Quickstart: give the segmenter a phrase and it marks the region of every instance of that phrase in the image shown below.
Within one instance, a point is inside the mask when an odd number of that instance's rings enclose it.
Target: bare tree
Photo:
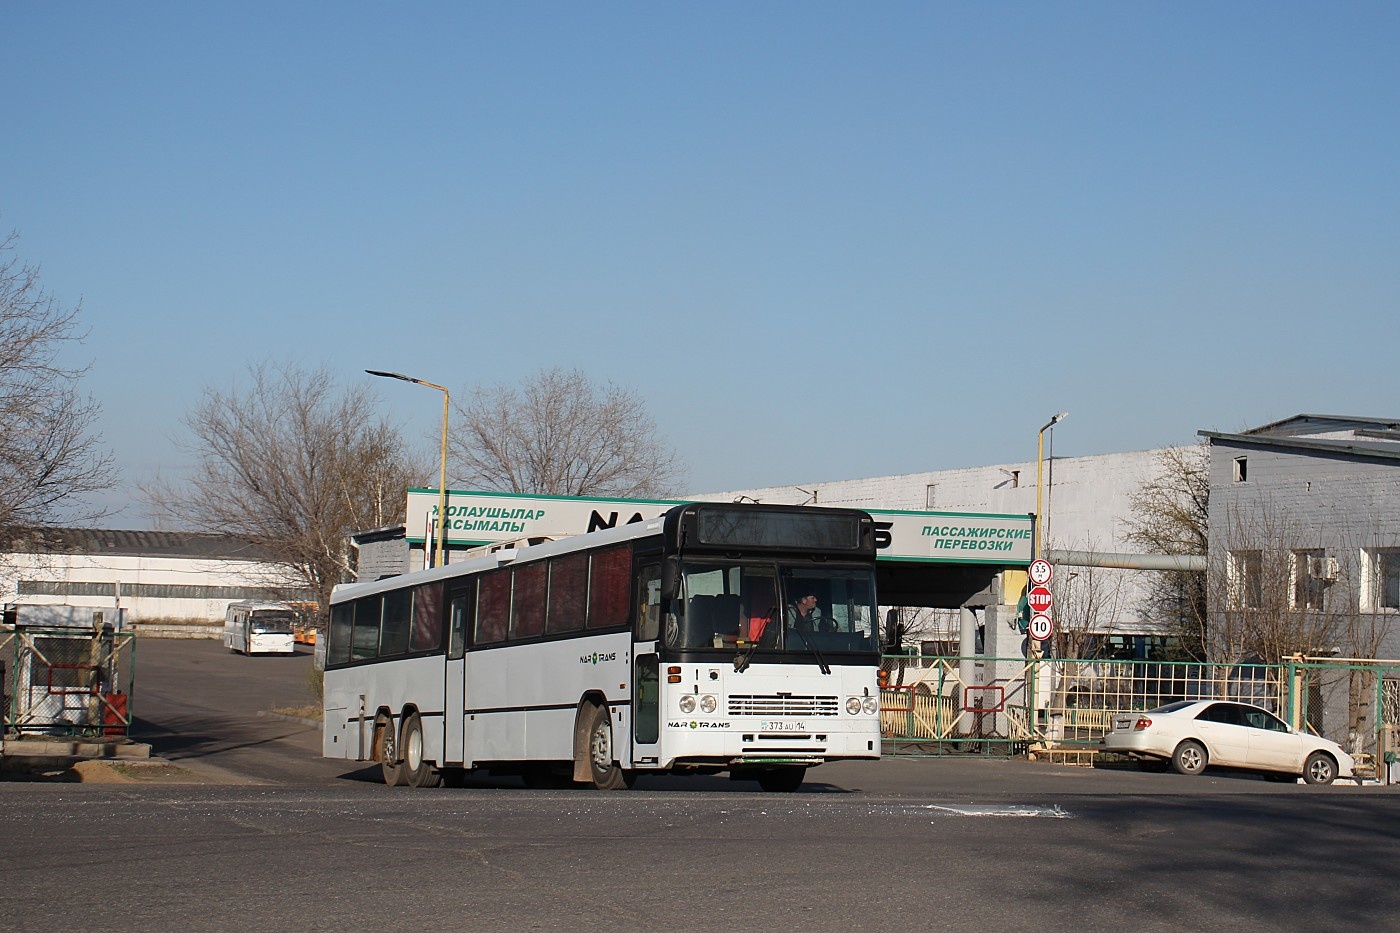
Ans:
[[[1212,608],[1208,646],[1212,658],[1228,662],[1257,660],[1271,665],[1297,654],[1310,656],[1332,651],[1353,612],[1339,591],[1334,596],[1330,586],[1313,586],[1305,559],[1323,548],[1317,531],[1304,529],[1288,513],[1265,498],[1245,505],[1233,505],[1217,517],[1224,524],[1215,531],[1217,545],[1211,556],[1207,584]]]
[[[107,511],[84,504],[84,497],[110,488],[117,482],[111,454],[100,448],[101,438],[92,431],[101,409],[95,401],[79,394],[78,383],[87,370],[66,365],[59,359],[63,346],[80,342],[84,335],[77,330],[80,307],[64,308],[41,287],[38,268],[21,263],[13,254],[17,234],[0,238],[0,425],[4,426],[4,443],[0,447],[0,537],[10,537],[20,531],[97,520]]]
[[[458,480],[481,489],[535,494],[652,497],[672,494],[684,473],[673,451],[662,442],[642,400],[634,393],[611,384],[598,386],[579,371],[555,368],[542,371],[520,388],[503,385],[477,389],[466,406],[455,408],[466,429],[454,435],[449,445]]]
[[[1371,515],[1370,527],[1359,529],[1345,523],[1333,530],[1333,547],[1327,552],[1318,551],[1316,559],[1321,575],[1310,580],[1316,596],[1321,596],[1327,612],[1337,621],[1332,628],[1337,652],[1352,661],[1346,666],[1327,671],[1316,669],[1308,672],[1312,682],[1325,691],[1328,680],[1345,676],[1347,688],[1347,737],[1352,753],[1361,752],[1376,733],[1376,692],[1381,669],[1389,665],[1360,663],[1379,658],[1397,628],[1393,615],[1374,606],[1375,594],[1368,592],[1380,584],[1374,567],[1370,567],[1362,555],[1397,546],[1397,535],[1387,528],[1382,514]]]
[[[1053,596],[1054,633],[1051,638],[1052,656],[1069,659],[1089,659],[1095,655],[1099,640],[1112,630],[1124,608],[1125,574],[1123,570],[1088,566],[1080,567],[1061,565],[1052,578],[1050,586]],[[1084,550],[1091,555],[1097,551],[1091,547]]]
[[[1129,499],[1132,511],[1124,539],[1150,553],[1169,555],[1207,555],[1209,548],[1209,447],[1205,444],[1164,449],[1158,456],[1158,474]],[[1205,641],[1208,612],[1207,575],[1196,571],[1156,571],[1148,590],[1146,612],[1152,618],[1169,624],[1190,652],[1198,653]]]
[[[1126,571],[1092,566],[1074,566],[1062,564],[1058,566],[1050,582],[1053,599],[1054,632],[1050,640],[1050,656],[1065,660],[1053,667],[1054,679],[1047,707],[1053,717],[1065,717],[1085,700],[1083,690],[1095,681],[1082,679],[1082,675],[1092,670],[1091,662],[1098,654],[1099,645],[1104,635],[1112,631],[1125,606]],[[1065,719],[1051,718],[1051,736],[1064,739]],[[1092,541],[1076,548],[1090,555],[1089,564],[1100,549]],[[1059,549],[1051,543],[1049,550]]]
[[[176,485],[158,480],[142,490],[153,514],[189,528],[242,535],[271,550],[312,592],[323,614],[333,585],[352,576],[349,534],[402,521],[408,486],[421,483],[428,470],[408,454],[399,431],[376,414],[377,398],[365,385],[339,390],[330,372],[264,363],[250,368],[251,387],[224,392],[206,388],[200,402],[184,419],[191,437],[184,442],[197,460],[191,476]]]

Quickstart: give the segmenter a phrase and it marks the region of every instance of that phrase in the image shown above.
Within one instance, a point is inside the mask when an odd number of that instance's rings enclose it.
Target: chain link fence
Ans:
[[[1365,662],[1299,658],[1280,664],[1218,664],[1191,662],[1119,661],[890,655],[882,663],[882,729],[886,755],[941,755],[974,753],[1010,756],[1037,748],[1092,749],[1111,728],[1114,714],[1149,710],[1178,700],[1227,699],[1258,705],[1295,725],[1337,742],[1355,756],[1374,756],[1381,731],[1400,723],[1400,661]]]

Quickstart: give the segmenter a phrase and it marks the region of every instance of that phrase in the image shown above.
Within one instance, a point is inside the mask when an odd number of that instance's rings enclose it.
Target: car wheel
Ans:
[[[1171,766],[1177,773],[1190,776],[1200,775],[1207,765],[1207,754],[1203,745],[1193,740],[1186,740],[1179,744],[1171,758]]]
[[[1331,756],[1319,751],[1309,755],[1304,764],[1303,777],[1306,783],[1316,785],[1329,785],[1334,781],[1337,775],[1337,765]]]

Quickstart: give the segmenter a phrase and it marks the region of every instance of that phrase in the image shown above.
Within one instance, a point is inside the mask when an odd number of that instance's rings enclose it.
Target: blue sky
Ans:
[[[101,429],[128,484],[181,469],[180,422],[206,384],[226,388],[265,358],[330,366],[349,383],[369,368],[403,371],[465,392],[560,365],[638,391],[690,470],[689,491],[719,490],[1032,460],[1037,429],[1058,409],[1072,414],[1056,431],[1055,454],[1072,456],[1190,442],[1198,429],[1235,430],[1305,411],[1400,418],[1394,375],[1400,316],[1400,6],[1390,3],[240,3],[0,4],[0,69],[6,141],[0,147],[0,229],[20,232],[19,252],[62,302],[82,301],[90,336],[71,359],[93,364],[84,386],[105,406]],[[426,389],[382,383],[384,410],[434,450],[441,405]],[[108,524],[140,526],[145,516],[135,504]]]

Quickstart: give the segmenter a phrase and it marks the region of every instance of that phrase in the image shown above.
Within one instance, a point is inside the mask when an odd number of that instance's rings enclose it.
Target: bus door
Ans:
[[[445,668],[444,711],[444,761],[449,762],[462,762],[466,765],[464,749],[465,673],[465,650],[468,624],[471,617],[472,590],[452,592],[449,597],[448,616],[448,642]]]
[[[660,691],[658,641],[662,608],[660,594],[660,564],[648,561],[639,566],[637,599],[638,615],[634,629],[632,715],[632,761],[634,766],[658,765],[660,752]]]

